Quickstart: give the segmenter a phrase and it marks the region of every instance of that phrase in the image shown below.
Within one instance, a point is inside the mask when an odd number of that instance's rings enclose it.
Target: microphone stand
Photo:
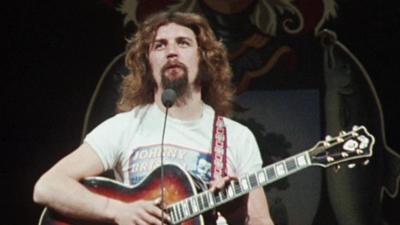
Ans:
[[[161,167],[160,174],[161,172],[160,179],[161,197],[161,207],[164,207],[164,138],[165,134],[166,124],[168,113],[169,107],[166,107],[166,111],[164,119],[163,129],[162,131],[161,148],[161,152],[160,161]],[[164,209],[162,209],[161,214],[161,221],[163,225],[164,223]]]
[[[162,94],[162,102],[166,109],[163,126],[161,142],[161,148],[160,165],[161,163],[160,178],[161,198],[161,205],[162,209],[161,214],[161,221],[163,225],[164,223],[164,208],[163,210],[164,204],[164,141],[166,126],[167,119],[169,108],[175,103],[176,97],[176,93],[174,90],[170,89],[166,89]]]

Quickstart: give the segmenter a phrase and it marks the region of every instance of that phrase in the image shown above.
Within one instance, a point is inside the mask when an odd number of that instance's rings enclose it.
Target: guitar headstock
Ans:
[[[328,167],[334,165],[345,162],[351,162],[358,159],[369,158],[373,153],[372,149],[375,142],[374,138],[367,130],[364,126],[354,126],[352,130],[347,132],[343,131],[337,136],[333,137],[327,136],[324,141],[319,141],[309,152],[311,164],[320,166],[324,167]]]

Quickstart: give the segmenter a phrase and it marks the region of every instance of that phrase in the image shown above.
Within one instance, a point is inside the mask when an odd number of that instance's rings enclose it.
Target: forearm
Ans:
[[[264,191],[261,187],[254,190],[249,193],[248,204],[248,217],[247,224],[245,225],[272,225],[274,224],[270,216],[267,200]]]
[[[109,199],[106,197],[92,193],[76,180],[67,176],[63,176],[50,172],[41,177],[35,186],[34,193],[34,201],[40,204],[42,204],[54,209],[62,214],[78,218],[103,221],[113,221],[114,219],[115,211],[118,206],[119,202],[115,200]]]

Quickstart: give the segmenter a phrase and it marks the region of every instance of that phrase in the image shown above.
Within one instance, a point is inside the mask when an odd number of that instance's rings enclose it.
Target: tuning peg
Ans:
[[[353,168],[357,165],[354,163],[350,163],[352,164],[348,164],[348,168],[352,169]]]
[[[368,159],[364,161],[363,164],[365,166],[369,164],[370,160]]]
[[[325,138],[326,141],[329,141],[333,139],[331,135],[326,135]]]
[[[328,162],[333,162],[334,160],[334,158],[330,156],[328,156],[327,159]]]
[[[341,154],[343,158],[346,158],[350,155],[348,153],[344,152],[341,153]]]
[[[360,127],[356,125],[355,124],[352,128],[353,131],[355,131],[359,129]]]
[[[331,145],[328,141],[324,141],[323,144],[324,147],[327,148],[331,146]]]
[[[339,135],[340,133],[340,136],[345,136],[347,133],[344,131],[340,131]]]
[[[357,149],[356,152],[358,155],[364,154],[364,151],[360,149]]]

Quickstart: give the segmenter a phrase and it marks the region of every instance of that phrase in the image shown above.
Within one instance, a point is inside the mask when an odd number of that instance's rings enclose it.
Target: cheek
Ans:
[[[199,63],[200,61],[199,57],[192,57],[192,60],[189,61],[189,65],[188,66],[190,70],[191,70],[194,75],[197,75],[198,73],[199,68],[197,67],[199,67]]]
[[[158,56],[150,55],[149,58],[149,62],[151,69],[152,74],[157,78],[160,73],[161,68],[162,64],[160,60],[156,57]]]

